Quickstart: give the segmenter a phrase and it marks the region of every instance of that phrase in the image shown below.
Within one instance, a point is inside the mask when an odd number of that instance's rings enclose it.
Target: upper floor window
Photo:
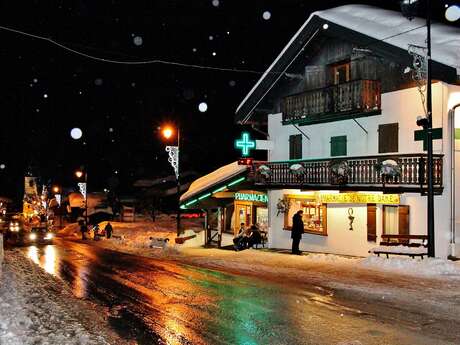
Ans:
[[[381,153],[398,152],[398,139],[399,127],[398,123],[393,123],[389,124],[385,124],[379,125],[379,130],[378,152]]]
[[[303,135],[300,134],[296,135],[290,135],[289,138],[289,159],[301,159],[302,157],[302,136]]]
[[[332,71],[333,75],[333,81],[335,85],[344,83],[350,81],[350,62],[346,62],[344,63],[336,64],[331,66]]]
[[[335,137],[331,137],[331,142],[330,140],[331,148],[331,156],[343,156],[347,155],[347,136],[333,136]]]

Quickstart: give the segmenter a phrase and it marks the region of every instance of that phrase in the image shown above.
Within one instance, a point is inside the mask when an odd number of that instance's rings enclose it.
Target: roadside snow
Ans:
[[[442,276],[454,277],[460,280],[460,265],[458,262],[454,262],[437,258],[414,259],[408,258],[391,258],[387,259],[382,257],[371,256],[361,260],[360,265],[363,267],[379,270],[398,272],[410,275],[421,276],[433,276],[444,277]]]
[[[62,345],[88,345],[93,344],[101,345],[113,343],[108,336],[100,331],[104,326],[104,320],[98,313],[91,309],[92,305],[76,299],[61,281],[47,274],[18,252],[6,251],[3,266],[3,271],[0,277],[0,344],[7,345],[57,344]],[[92,323],[101,326],[90,331]]]

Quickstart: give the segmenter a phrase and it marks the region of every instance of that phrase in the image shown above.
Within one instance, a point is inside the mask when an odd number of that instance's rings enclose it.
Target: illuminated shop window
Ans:
[[[287,199],[289,202],[289,211],[285,213],[284,226],[284,230],[291,230],[292,226],[292,216],[299,210],[303,210],[304,232],[311,233],[323,235],[327,235],[327,209],[326,204],[319,203],[316,199],[311,197],[307,198],[303,196],[289,195],[288,194]]]

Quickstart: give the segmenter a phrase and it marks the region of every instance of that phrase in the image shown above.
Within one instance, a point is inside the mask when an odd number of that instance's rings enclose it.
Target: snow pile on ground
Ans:
[[[80,230],[80,226],[77,224],[79,223],[72,223],[67,225],[57,233],[61,236],[67,237],[68,236],[76,236],[80,237],[81,235]]]
[[[360,260],[360,266],[368,268],[403,273],[411,275],[432,276],[451,276],[460,278],[460,265],[458,262],[454,262],[437,258],[414,259],[410,258],[385,258],[373,256]]]
[[[396,253],[415,254],[427,254],[427,248],[422,246],[418,247],[410,247],[402,245],[398,245],[396,246],[380,246],[370,249],[371,254],[372,253],[379,252]]]
[[[101,330],[105,324],[105,320],[92,309],[92,305],[76,299],[66,287],[57,279],[47,274],[18,252],[6,251],[3,266],[3,272],[0,278],[0,344],[7,345],[57,344],[62,345],[88,345],[92,344],[99,345],[108,344],[121,341],[114,339]],[[100,325],[93,331],[89,331],[95,324]]]

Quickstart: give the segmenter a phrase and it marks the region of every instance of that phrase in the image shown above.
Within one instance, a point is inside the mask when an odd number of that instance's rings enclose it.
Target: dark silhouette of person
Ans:
[[[295,254],[300,255],[301,253],[299,249],[299,247],[300,241],[304,232],[304,224],[302,218],[303,212],[304,211],[300,210],[294,214],[292,221],[293,225],[292,226],[291,236],[292,240],[292,254]]]
[[[106,235],[106,236],[109,240],[111,238],[113,230],[112,226],[109,221],[104,228]]]
[[[252,225],[251,228],[251,234],[248,240],[248,243],[249,247],[253,247],[253,245],[261,243],[262,237],[261,233],[259,229],[256,225]]]
[[[241,223],[240,226],[239,232],[238,233],[233,239],[234,247],[237,252],[241,247],[243,238],[245,234],[246,229],[245,228],[245,223]]]

